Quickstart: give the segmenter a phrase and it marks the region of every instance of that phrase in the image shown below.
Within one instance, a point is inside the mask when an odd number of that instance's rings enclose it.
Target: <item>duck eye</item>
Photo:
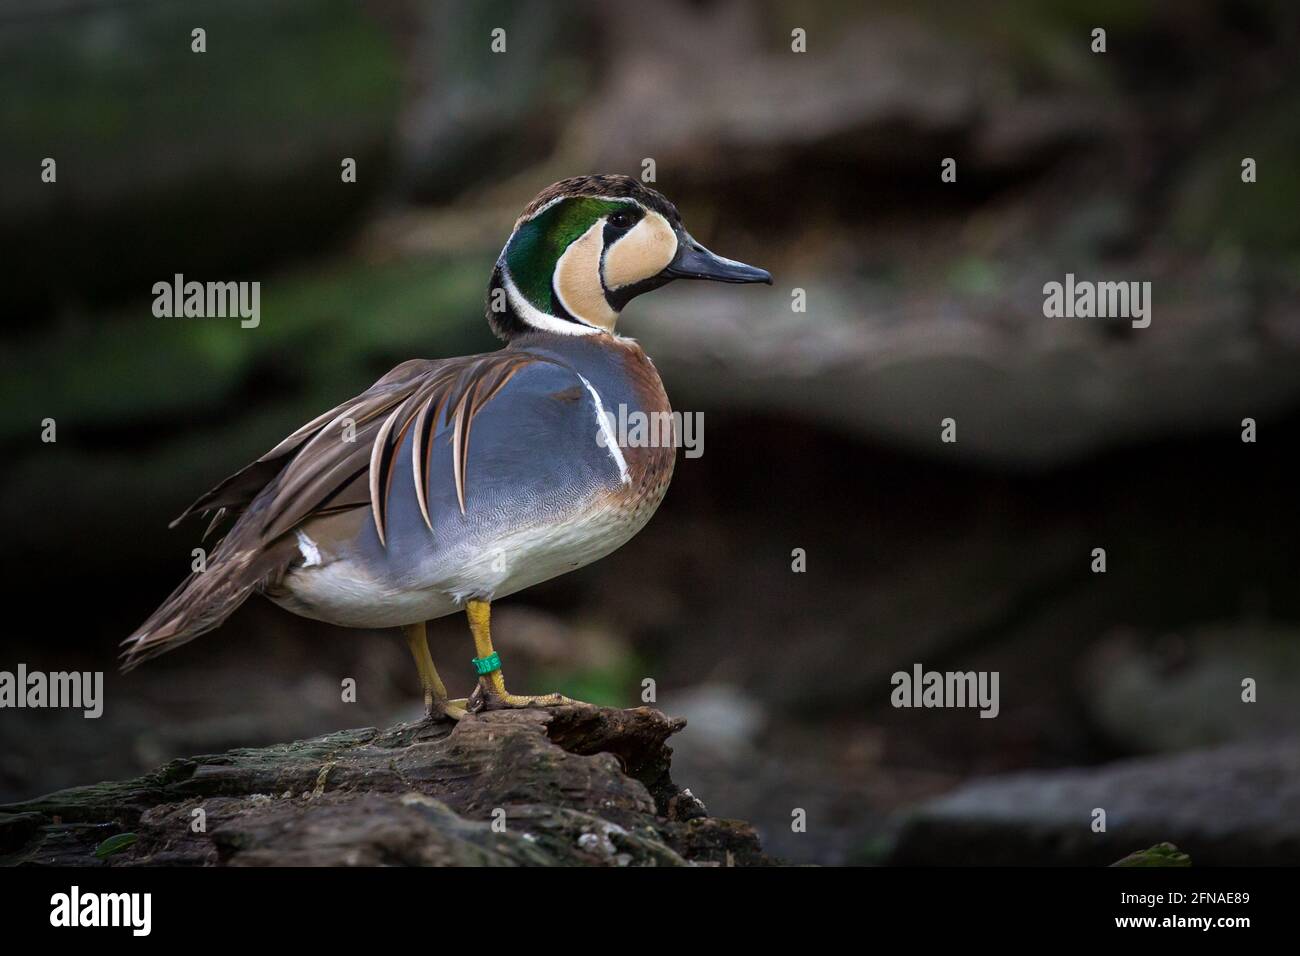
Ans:
[[[624,211],[616,211],[607,218],[608,223],[617,228],[626,228],[632,225],[633,218],[630,212]]]

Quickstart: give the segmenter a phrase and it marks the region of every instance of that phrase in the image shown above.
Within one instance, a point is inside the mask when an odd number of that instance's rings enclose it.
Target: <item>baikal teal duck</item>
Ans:
[[[456,719],[469,710],[572,704],[558,694],[525,696],[508,693],[488,625],[491,602],[602,558],[632,538],[650,520],[671,481],[676,451],[670,447],[621,447],[609,430],[611,414],[669,414],[669,400],[652,362],[636,343],[614,331],[622,310],[636,297],[678,279],[771,284],[769,272],[715,255],[689,236],[676,209],[662,194],[629,177],[607,175],[571,178],[544,189],[523,211],[494,267],[488,291],[487,320],[505,347],[482,355],[404,361],[365,391],[318,416],[196,501],[180,518],[212,514],[210,528],[227,527],[202,571],[190,575],[124,644],[124,671],[218,627],[249,596],[258,592],[298,615],[353,628],[403,628],[419,672],[428,714]],[[469,699],[450,700],[427,648],[426,621],[465,610],[476,649],[477,686]]]

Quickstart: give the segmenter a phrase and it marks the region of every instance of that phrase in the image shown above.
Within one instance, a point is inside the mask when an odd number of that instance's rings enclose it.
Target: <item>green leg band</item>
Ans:
[[[478,675],[483,676],[501,669],[501,662],[498,653],[494,652],[485,658],[473,658],[472,662]]]

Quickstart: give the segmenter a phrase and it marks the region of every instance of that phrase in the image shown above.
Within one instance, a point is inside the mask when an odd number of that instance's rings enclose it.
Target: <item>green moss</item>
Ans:
[[[1176,848],[1172,843],[1164,842],[1147,849],[1131,854],[1111,865],[1117,867],[1187,867],[1191,865],[1190,857]]]
[[[256,415],[255,409],[237,405],[244,382],[258,367],[274,368],[303,383],[304,408],[335,404],[369,384],[385,362],[425,355],[453,354],[466,346],[492,347],[481,313],[489,257],[473,255],[460,260],[413,260],[384,266],[348,265],[336,271],[311,271],[263,281],[258,327],[244,329],[237,318],[156,318],[148,300],[131,309],[66,328],[58,334],[7,350],[0,367],[13,397],[0,409],[0,441],[29,443],[46,416],[57,419],[60,442],[74,442],[85,429],[119,428],[190,416],[205,417],[231,401],[239,418]]]
[[[1204,149],[1178,185],[1171,220],[1173,235],[1187,245],[1224,254],[1260,253],[1297,262],[1300,252],[1300,170],[1300,104],[1293,99],[1268,105],[1224,131],[1217,143]],[[1242,182],[1242,160],[1247,157],[1257,160],[1257,182]]]
[[[626,707],[639,705],[641,692],[640,681],[648,669],[642,661],[633,654],[621,655],[603,666],[575,669],[559,669],[543,670],[537,677],[538,687],[556,688],[566,696],[601,706]]]
[[[968,256],[953,263],[948,274],[948,283],[955,293],[966,296],[984,296],[991,295],[1003,288],[1003,276],[997,263],[991,260],[975,256]]]
[[[121,833],[103,840],[95,850],[94,855],[100,859],[104,859],[112,855],[123,851],[136,843],[138,838],[135,833]]]
[[[65,144],[83,154],[122,145],[209,142],[220,135],[234,149],[254,130],[261,130],[250,142],[283,135],[285,129],[352,116],[388,117],[396,107],[399,88],[397,59],[378,27],[357,5],[339,0],[262,3],[241,0],[196,11],[185,4],[121,5],[73,17],[36,18],[17,27],[0,66],[6,92],[0,107],[0,130],[8,130],[24,151],[38,141],[46,150]],[[191,31],[198,25],[207,31],[207,53],[191,52]]]

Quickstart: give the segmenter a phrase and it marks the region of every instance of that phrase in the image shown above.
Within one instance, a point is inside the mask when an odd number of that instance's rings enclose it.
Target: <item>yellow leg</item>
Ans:
[[[444,716],[456,720],[465,715],[465,700],[449,700],[447,690],[436,670],[428,648],[425,622],[407,626],[403,629],[411,652],[418,670],[423,691],[426,713],[430,716]]]
[[[502,672],[499,666],[488,673],[480,676],[478,689],[473,697],[481,700],[481,708],[486,710],[508,708],[551,707],[572,704],[582,704],[583,702],[572,700],[557,693],[533,696],[522,696],[509,693],[506,689]],[[477,658],[483,660],[490,658],[495,654],[490,635],[490,601],[469,600],[466,606],[466,612],[475,645]]]

